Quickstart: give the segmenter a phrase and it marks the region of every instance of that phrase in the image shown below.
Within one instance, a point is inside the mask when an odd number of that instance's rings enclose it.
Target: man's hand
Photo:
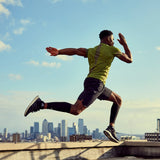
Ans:
[[[59,52],[56,48],[51,47],[47,47],[46,49],[50,54],[50,56],[56,56],[60,53]]]
[[[123,44],[123,46],[127,44],[127,43],[124,36],[120,33],[119,34],[119,39],[117,39],[122,46]]]

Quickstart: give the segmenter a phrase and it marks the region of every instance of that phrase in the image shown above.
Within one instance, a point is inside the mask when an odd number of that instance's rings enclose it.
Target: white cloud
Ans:
[[[22,28],[15,29],[13,32],[14,34],[19,35],[23,34],[23,33],[25,29],[26,28],[20,27]]]
[[[39,64],[39,62],[37,61],[31,60],[28,62],[26,63],[36,66],[40,65]]]
[[[54,67],[58,68],[62,65],[60,63],[52,62],[50,63],[46,62],[42,62],[42,66],[47,67]]]
[[[18,74],[9,74],[8,77],[12,80],[21,80],[22,78],[22,76]]]
[[[88,2],[92,2],[97,0],[79,0],[85,3]],[[52,3],[56,3],[61,1],[63,0],[51,0]]]
[[[56,56],[56,58],[60,59],[64,61],[73,60],[73,57],[64,55],[60,55]]]
[[[9,10],[6,8],[0,3],[0,15],[3,14],[5,14],[7,16],[11,15],[10,14]]]
[[[25,19],[21,19],[20,22],[22,25],[26,25],[32,22],[29,21],[31,20]]]
[[[59,63],[53,62],[49,62],[51,63],[43,61],[42,63],[41,63],[37,61],[31,60],[28,62],[26,63],[29,64],[36,66],[49,67],[53,68],[53,67],[58,68],[62,65]]]
[[[23,5],[21,1],[22,0],[0,0],[0,3],[3,3],[7,5],[11,5],[16,6],[23,7]]]
[[[62,0],[51,0],[51,2],[56,3]]]
[[[5,51],[3,50],[8,50],[12,47],[10,45],[3,43],[5,42],[0,41],[0,52]]]
[[[4,15],[9,16],[10,15],[10,11],[5,7],[4,8],[4,4],[7,5],[11,5],[16,6],[23,7],[23,5],[21,1],[22,0],[0,0],[0,16],[2,14],[6,14]]]
[[[158,49],[156,50],[160,51],[160,46],[159,46],[155,48]]]

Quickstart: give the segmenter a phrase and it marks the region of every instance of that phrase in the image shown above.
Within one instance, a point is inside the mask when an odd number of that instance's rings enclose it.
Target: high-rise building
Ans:
[[[160,132],[160,119],[157,119],[157,132]]]
[[[78,135],[78,128],[75,122],[73,124],[73,128],[75,136],[77,133]]]
[[[62,120],[61,126],[62,124],[61,131],[61,137],[67,137],[68,134],[67,129],[68,129],[67,125],[67,121],[66,120]]]
[[[53,124],[54,123],[50,122],[48,124],[48,133],[50,133],[52,138],[53,138],[53,131],[54,133],[53,129],[54,131]]]
[[[53,124],[54,123],[50,122],[48,124],[48,131],[49,133],[53,133]]]
[[[88,131],[87,126],[83,126],[83,134],[88,135]]]
[[[25,130],[25,139],[29,138],[28,137],[28,132],[29,131]]]
[[[34,122],[34,133],[39,133],[39,122]]]
[[[34,127],[32,125],[30,128],[30,138],[33,139],[34,137]]]
[[[42,125],[42,134],[45,136],[47,136],[48,132],[48,121],[45,119],[44,118]]]
[[[83,119],[78,119],[78,130],[79,134],[84,134],[83,129],[83,124],[84,126],[83,122],[84,124]]]
[[[33,134],[34,132],[34,127],[32,125],[30,128],[30,134]]]
[[[4,132],[3,137],[5,139],[7,139],[7,128],[4,128]]]
[[[56,134],[59,139],[61,135],[61,130],[62,126],[61,123],[58,123],[57,131]]]

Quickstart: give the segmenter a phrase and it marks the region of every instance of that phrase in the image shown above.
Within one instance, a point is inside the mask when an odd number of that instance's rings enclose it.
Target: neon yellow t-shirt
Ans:
[[[92,77],[100,80],[105,84],[107,78],[111,65],[112,62],[115,56],[119,57],[122,53],[119,49],[113,46],[110,46],[106,44],[102,43],[101,44],[93,48],[88,49],[88,55],[89,69],[89,73],[87,77]]]

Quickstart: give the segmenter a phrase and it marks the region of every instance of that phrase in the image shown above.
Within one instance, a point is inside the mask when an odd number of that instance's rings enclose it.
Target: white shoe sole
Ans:
[[[39,97],[40,96],[36,96],[28,106],[25,111],[24,114],[24,116],[26,116],[26,112],[27,113],[29,109],[32,105]]]
[[[119,143],[119,141],[115,139],[112,135],[108,130],[104,130],[104,134],[109,138],[109,140],[113,141],[111,142]]]

